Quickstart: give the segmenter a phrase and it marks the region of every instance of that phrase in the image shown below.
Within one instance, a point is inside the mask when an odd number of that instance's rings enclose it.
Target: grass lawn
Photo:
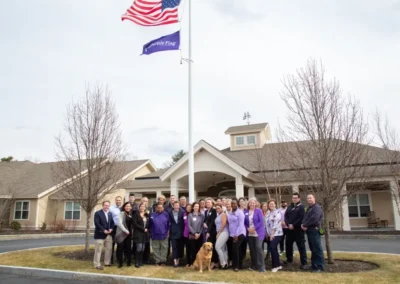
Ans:
[[[328,273],[314,274],[310,272],[289,272],[282,270],[277,273],[272,273],[268,270],[263,274],[256,272],[245,270],[236,273],[230,270],[214,270],[210,272],[205,271],[201,274],[197,271],[185,268],[157,267],[150,265],[145,266],[138,269],[134,267],[124,267],[119,270],[116,266],[110,267],[105,267],[105,270],[100,272],[93,267],[92,261],[84,261],[67,259],[54,255],[58,253],[75,250],[82,250],[82,246],[70,246],[64,247],[50,248],[8,253],[0,255],[0,264],[18,266],[43,268],[84,272],[112,274],[169,279],[190,280],[209,282],[250,283],[286,283],[293,281],[296,283],[336,283],[361,283],[365,284],[372,283],[400,283],[400,256],[388,255],[364,254],[342,253],[336,253],[334,258],[348,260],[362,260],[375,263],[381,267],[369,271],[346,273]]]

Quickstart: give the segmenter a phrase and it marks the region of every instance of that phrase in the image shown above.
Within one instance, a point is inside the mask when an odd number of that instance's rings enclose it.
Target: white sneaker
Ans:
[[[280,267],[278,267],[274,268],[270,271],[275,273],[276,272],[279,272],[277,271],[282,269],[282,266],[278,266]]]

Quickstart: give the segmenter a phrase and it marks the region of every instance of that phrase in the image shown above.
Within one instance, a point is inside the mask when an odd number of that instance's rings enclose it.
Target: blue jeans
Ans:
[[[308,229],[306,232],[309,245],[311,253],[311,261],[312,269],[315,270],[324,270],[324,255],[321,244],[321,236],[318,230],[314,229]]]

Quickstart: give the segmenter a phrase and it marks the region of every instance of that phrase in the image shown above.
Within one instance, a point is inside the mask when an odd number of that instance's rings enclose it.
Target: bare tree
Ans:
[[[288,110],[288,126],[279,128],[279,140],[290,143],[285,143],[285,160],[291,169],[296,169],[291,174],[301,181],[316,194],[317,200],[322,206],[324,214],[323,226],[325,231],[326,248],[328,255],[328,263],[334,263],[330,239],[330,232],[328,222],[328,214],[343,203],[344,199],[358,191],[365,182],[366,178],[367,165],[370,159],[369,150],[365,145],[369,143],[367,135],[369,125],[365,122],[362,110],[358,102],[352,97],[343,96],[339,83],[334,79],[329,81],[325,80],[325,71],[323,65],[318,63],[314,60],[309,60],[305,68],[298,70],[296,74],[286,76],[283,81],[284,87],[281,96]],[[358,186],[350,186],[345,184],[356,181]]]
[[[400,175],[400,141],[399,134],[395,127],[389,123],[388,117],[383,117],[377,110],[374,117],[376,136],[384,150],[383,157],[382,157],[388,165],[389,169],[389,174],[391,177],[393,182],[390,188],[392,198],[395,200],[399,214],[400,214],[400,187],[398,182]]]
[[[256,144],[251,152],[253,163],[256,169],[254,172],[262,181],[264,183],[268,198],[270,200],[272,196],[271,190],[270,183],[274,184],[273,188],[275,192],[275,199],[280,205],[282,194],[282,190],[283,180],[280,171],[282,167],[283,155],[281,145],[278,143],[273,143],[266,145],[260,148]]]
[[[56,158],[58,162],[54,169],[54,176],[60,184],[61,191],[65,198],[78,202],[87,215],[86,226],[85,251],[89,252],[89,237],[92,212],[104,196],[111,193],[115,190],[117,181],[121,179],[123,174],[120,161],[124,159],[125,150],[122,142],[121,133],[115,106],[108,88],[100,85],[91,86],[87,86],[85,98],[68,106],[65,127],[65,138],[61,135],[56,138]]]

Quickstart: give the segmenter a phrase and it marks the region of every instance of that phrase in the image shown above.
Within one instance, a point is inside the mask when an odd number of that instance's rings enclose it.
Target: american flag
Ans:
[[[180,0],[134,0],[132,5],[122,17],[122,20],[129,20],[139,25],[144,26],[154,26],[172,24],[178,22],[178,7],[180,3]]]

